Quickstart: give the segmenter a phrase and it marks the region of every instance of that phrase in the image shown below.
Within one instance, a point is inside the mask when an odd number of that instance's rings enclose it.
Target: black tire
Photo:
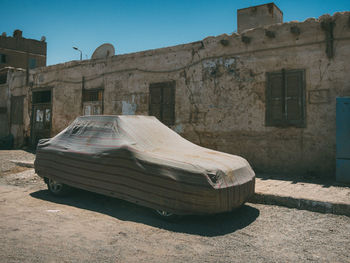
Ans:
[[[47,183],[48,189],[51,194],[55,196],[66,196],[70,191],[71,193],[71,187],[69,187],[69,186],[54,180],[50,178],[45,178],[45,182]]]
[[[158,217],[162,219],[162,220],[169,221],[173,222],[179,219],[180,217],[178,215],[168,212],[164,210],[153,210],[154,212],[157,216]]]

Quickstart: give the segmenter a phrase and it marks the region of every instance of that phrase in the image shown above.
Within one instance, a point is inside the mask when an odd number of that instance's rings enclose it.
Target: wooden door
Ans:
[[[45,103],[43,104],[37,104],[33,105],[33,109],[32,130],[32,144],[35,148],[40,139],[46,138],[50,138],[51,124],[51,104],[49,103]]]

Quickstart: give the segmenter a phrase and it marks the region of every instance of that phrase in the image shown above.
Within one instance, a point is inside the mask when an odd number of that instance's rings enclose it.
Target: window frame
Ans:
[[[289,70],[283,69],[281,71],[269,72],[266,73],[266,100],[265,121],[265,125],[269,127],[289,127],[306,128],[306,80],[305,76],[306,70],[304,69],[293,69]],[[296,120],[288,120],[288,113],[286,103],[291,97],[287,97],[287,86],[288,88],[287,77],[293,74],[299,74],[300,76],[299,83],[300,85],[298,98],[299,102],[300,118]],[[273,111],[272,106],[272,95],[271,80],[273,76],[277,76],[280,75],[282,84],[281,89],[281,109],[282,119],[276,120],[272,118]]]
[[[23,118],[24,110],[24,100],[25,96],[23,95],[19,95],[21,96],[11,96],[11,101],[10,108],[11,106],[10,119],[10,123],[12,124],[19,125],[23,125],[24,123],[24,116]]]

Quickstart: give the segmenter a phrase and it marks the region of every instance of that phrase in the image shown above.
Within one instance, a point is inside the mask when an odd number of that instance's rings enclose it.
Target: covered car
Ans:
[[[191,143],[163,124],[156,117],[146,116],[87,116],[79,117],[69,126],[53,138],[40,140],[37,149],[35,164],[35,169],[38,175],[44,178],[52,192],[58,192],[65,185],[83,189],[122,199],[163,212],[164,215],[171,214],[183,215],[188,214],[209,214],[229,211],[240,206],[254,193],[255,185],[255,175],[249,163],[243,158],[225,153],[208,149]]]

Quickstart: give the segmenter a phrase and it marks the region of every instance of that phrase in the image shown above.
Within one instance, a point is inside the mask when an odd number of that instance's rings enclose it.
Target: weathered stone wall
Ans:
[[[176,123],[172,128],[191,141],[209,148],[240,155],[248,159],[256,171],[260,172],[308,174],[333,177],[335,169],[335,97],[350,95],[350,12],[336,13],[333,17],[323,16],[319,19],[309,19],[301,23],[292,22],[244,31],[244,35],[238,34],[209,37],[201,41],[184,45],[130,54],[116,56],[102,60],[77,61],[31,70],[27,85],[25,74],[16,73],[11,80],[11,92],[27,94],[25,121],[25,136],[30,136],[31,90],[49,87],[53,88],[52,136],[56,134],[82,113],[82,89],[104,88],[104,114],[148,114],[149,84],[157,82],[176,81],[176,103],[175,107]],[[269,127],[265,126],[266,82],[266,73],[284,69],[305,69],[306,83],[306,128],[285,128]],[[332,33],[326,27],[321,25],[323,21],[332,21],[336,24]]]
[[[9,120],[8,115],[7,104],[9,100],[8,98],[8,94],[9,88],[7,84],[0,84],[0,110],[1,108],[0,115],[0,138],[8,135],[9,133]]]
[[[30,99],[31,95],[31,91],[26,85],[27,79],[27,75],[25,71],[21,71],[11,70],[9,73],[8,84],[10,89],[10,93],[8,97],[8,102],[7,106],[8,112],[8,117],[10,121],[10,133],[14,136],[15,140],[15,146],[19,147],[27,143],[27,139],[30,134],[30,124],[31,108]],[[11,123],[11,96],[24,96],[23,109],[23,124],[15,124]]]
[[[7,76],[12,76],[12,81],[17,72],[21,73],[18,76],[16,85],[12,85],[11,81],[11,77],[7,77],[8,82],[4,84],[0,84],[0,109],[1,107],[0,114],[0,137],[8,136],[11,132],[11,126],[10,122],[11,118],[11,96],[22,95],[26,95],[27,89],[24,84],[23,79],[23,70],[9,67],[5,69],[7,70],[3,70]],[[20,133],[16,138],[20,146],[23,142],[24,134],[23,132],[24,128],[22,125]],[[12,128],[15,129],[15,127]]]

